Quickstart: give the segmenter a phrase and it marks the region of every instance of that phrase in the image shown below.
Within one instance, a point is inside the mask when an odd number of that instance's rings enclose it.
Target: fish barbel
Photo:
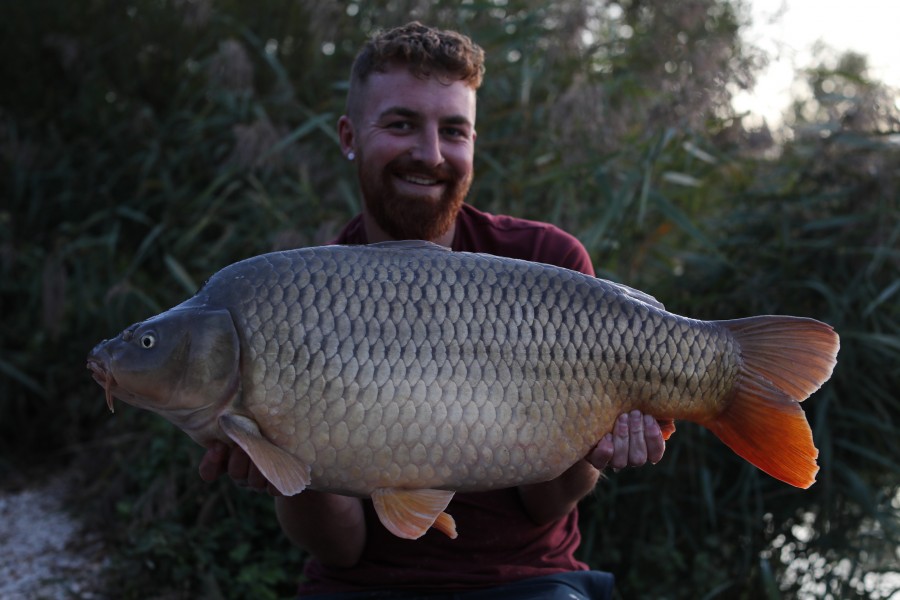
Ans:
[[[306,488],[372,499],[381,522],[398,537],[417,538],[433,526],[455,537],[454,521],[444,510],[455,492],[493,489],[551,480],[588,454],[621,413],[637,409],[662,421],[667,436],[677,418],[705,425],[738,454],[775,478],[799,487],[810,487],[818,469],[811,431],[800,404],[830,377],[839,347],[838,336],[828,324],[800,317],[762,316],[726,321],[700,321],[669,313],[653,298],[631,288],[557,267],[494,256],[457,252],[423,242],[395,242],[357,247],[328,246],[270,253],[235,263],[214,274],[194,297],[95,346],[87,361],[112,410],[114,397],[164,416],[203,446],[217,439],[240,446],[280,493],[293,496]]]

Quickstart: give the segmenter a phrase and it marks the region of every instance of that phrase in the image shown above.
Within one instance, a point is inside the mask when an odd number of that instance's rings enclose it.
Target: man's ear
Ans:
[[[351,152],[355,152],[355,134],[353,124],[348,115],[342,115],[339,119],[337,125],[338,135],[342,153],[346,156]]]

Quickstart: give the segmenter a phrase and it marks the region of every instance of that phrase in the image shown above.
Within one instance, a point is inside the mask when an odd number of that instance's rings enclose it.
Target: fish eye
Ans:
[[[146,349],[150,349],[154,347],[156,343],[156,336],[152,333],[148,333],[141,335],[139,342],[142,348]]]

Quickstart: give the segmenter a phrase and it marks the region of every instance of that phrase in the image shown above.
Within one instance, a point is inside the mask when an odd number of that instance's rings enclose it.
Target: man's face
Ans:
[[[400,66],[383,73],[372,73],[362,91],[359,109],[352,116],[353,146],[358,162],[358,174],[367,212],[384,232],[394,239],[422,239],[436,241],[449,231],[468,192],[473,176],[476,99],[475,91],[460,81],[449,83],[435,77],[419,79]]]

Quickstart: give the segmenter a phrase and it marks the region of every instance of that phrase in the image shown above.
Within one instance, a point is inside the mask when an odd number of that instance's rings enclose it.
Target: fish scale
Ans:
[[[454,536],[452,521],[443,511],[454,492],[502,488],[553,479],[586,455],[622,413],[636,408],[661,420],[668,436],[673,419],[690,419],[710,428],[734,450],[764,470],[795,485],[809,486],[817,468],[810,430],[799,404],[831,375],[839,342],[829,326],[806,318],[766,316],[732,321],[699,321],[676,315],[642,292],[565,269],[506,258],[455,252],[420,241],[361,247],[319,247],[272,253],[238,262],[214,274],[193,298],[96,346],[88,361],[111,406],[114,396],[167,417],[203,445],[216,438],[239,445],[281,493],[296,493],[305,488],[372,498],[383,523],[397,535],[416,538],[432,525]],[[788,456],[762,450],[785,436],[799,439]],[[134,340],[152,341],[150,348],[140,348]],[[185,372],[191,373],[189,388],[182,381]]]

